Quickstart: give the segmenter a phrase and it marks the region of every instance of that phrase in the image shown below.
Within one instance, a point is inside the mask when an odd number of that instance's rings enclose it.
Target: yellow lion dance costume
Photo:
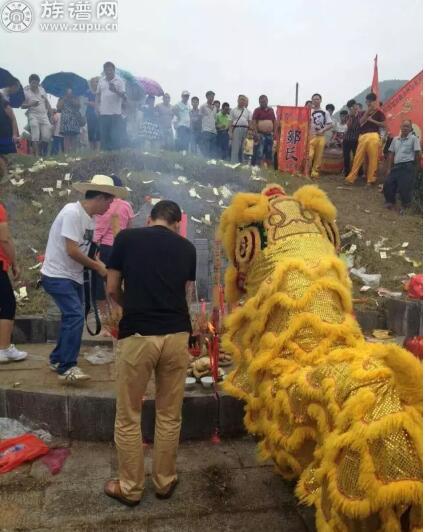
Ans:
[[[289,479],[298,478],[296,494],[306,504],[315,505],[317,529],[322,532],[422,530],[422,364],[408,352],[395,345],[367,343],[352,313],[351,285],[345,264],[335,254],[340,241],[335,223],[336,210],[323,191],[315,186],[304,186],[289,198],[280,186],[272,185],[259,194],[238,193],[221,218],[220,232],[230,265],[226,273],[226,295],[228,302],[245,301],[227,317],[223,348],[233,356],[236,368],[223,385],[226,391],[246,401],[245,423],[248,431],[259,437],[259,454],[262,459],[272,458],[283,477]]]

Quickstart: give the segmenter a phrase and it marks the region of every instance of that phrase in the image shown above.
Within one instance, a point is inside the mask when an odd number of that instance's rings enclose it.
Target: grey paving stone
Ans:
[[[32,424],[45,428],[52,434],[56,436],[68,436],[68,405],[66,396],[47,393],[39,393],[10,389],[6,389],[6,405],[8,417],[14,419],[18,419],[22,416],[31,421]]]
[[[89,395],[79,396],[69,396],[69,424],[70,436],[75,439],[91,441],[113,441],[115,413],[115,402],[114,398],[90,396]]]
[[[41,525],[41,509],[44,495],[42,491],[38,490],[27,490],[25,488],[17,490],[2,490],[0,493],[0,529],[8,531],[10,530],[23,529],[33,530]]]
[[[388,298],[385,301],[384,306],[387,319],[387,327],[397,335],[410,337],[421,334],[422,326],[423,309],[421,301],[413,301]]]
[[[302,532],[307,530],[301,518],[293,508],[289,507],[285,507],[281,509],[272,509],[264,511],[247,512],[215,513],[194,518],[174,517],[166,519],[154,520],[149,527],[149,532],[204,532],[207,530],[213,532],[257,532],[261,530],[269,532]]]
[[[12,341],[17,344],[30,343],[42,343],[46,342],[46,322],[43,316],[37,315],[32,316],[22,316],[15,319]]]

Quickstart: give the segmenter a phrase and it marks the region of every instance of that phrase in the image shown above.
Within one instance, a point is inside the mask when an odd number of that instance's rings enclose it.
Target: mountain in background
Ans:
[[[387,100],[405,84],[409,80],[400,80],[394,79],[392,80],[387,80],[379,82],[380,100],[385,103],[386,99]],[[354,97],[355,101],[365,105],[365,98],[368,93],[370,93],[370,86]]]

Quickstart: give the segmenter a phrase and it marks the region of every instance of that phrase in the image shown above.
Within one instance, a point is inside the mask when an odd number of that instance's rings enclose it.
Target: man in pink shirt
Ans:
[[[134,213],[130,203],[119,198],[114,198],[106,214],[95,216],[95,226],[94,241],[99,245],[100,251],[100,259],[107,267],[115,237],[121,230],[130,228],[132,219],[134,218]],[[99,307],[101,315],[105,316],[106,312],[106,298],[104,280],[100,280],[97,284],[97,294],[96,299],[100,302]],[[115,175],[110,176],[114,180],[114,185],[121,187],[123,186],[121,179]]]

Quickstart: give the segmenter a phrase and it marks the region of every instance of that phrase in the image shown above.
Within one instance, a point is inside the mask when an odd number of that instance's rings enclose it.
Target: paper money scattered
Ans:
[[[13,177],[10,181],[14,186],[18,186],[18,187],[22,186],[25,182],[26,181],[22,178],[18,181],[14,178]]]

